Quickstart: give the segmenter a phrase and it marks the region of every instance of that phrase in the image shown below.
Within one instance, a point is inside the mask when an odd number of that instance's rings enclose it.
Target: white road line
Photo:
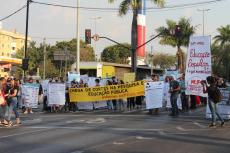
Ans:
[[[187,131],[187,130],[179,126],[178,126],[175,128],[181,131]]]
[[[39,132],[48,130],[46,129],[42,129],[33,131],[18,133],[9,135],[1,136],[0,139],[8,138],[11,137],[23,135],[28,134]]]
[[[193,122],[194,125],[196,125],[201,128],[207,128],[207,126],[201,125],[201,124],[197,122]]]
[[[136,139],[141,140],[152,140],[154,138],[148,137],[136,136]]]
[[[124,145],[126,143],[120,142],[113,142],[114,145]]]

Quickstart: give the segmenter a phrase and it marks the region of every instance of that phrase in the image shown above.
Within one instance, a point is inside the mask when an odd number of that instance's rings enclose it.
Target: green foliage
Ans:
[[[185,63],[184,54],[181,48],[181,46],[183,46],[187,47],[189,43],[189,39],[191,35],[195,33],[195,27],[192,26],[191,23],[190,19],[182,18],[177,22],[172,20],[168,20],[166,21],[167,25],[167,27],[160,27],[156,30],[158,33],[162,33],[166,28],[168,32],[164,32],[160,37],[160,44],[167,45],[169,45],[173,47],[177,47],[177,57],[178,61],[177,65],[180,72],[183,73],[185,69]],[[176,35],[171,33],[171,31],[175,31],[176,25],[179,25],[181,28],[181,32],[180,36],[176,36]]]
[[[158,67],[162,69],[169,69],[176,66],[176,56],[174,55],[172,55],[159,53],[157,54],[152,55],[148,54],[148,60],[147,62],[151,65],[156,68]]]
[[[224,46],[226,44],[230,44],[230,25],[228,25],[224,26],[226,27],[222,26],[216,30],[219,32],[219,35],[218,35],[214,37],[215,43],[217,43],[221,45],[222,46]]]
[[[76,57],[76,39],[72,39],[71,41],[64,41],[58,42],[54,45],[53,46],[49,45],[46,46],[46,76],[49,77],[55,77],[60,75],[62,76],[64,75],[63,71],[59,71],[62,70],[64,66],[64,61],[62,65],[60,63],[62,62],[58,61],[54,61],[54,52],[58,50],[63,50],[63,53],[65,47],[70,51],[71,57]],[[28,74],[32,75],[36,75],[38,67],[40,70],[42,76],[43,74],[44,70],[43,61],[44,63],[44,58],[43,54],[44,50],[44,46],[45,45],[41,44],[37,47],[36,42],[31,42],[28,48],[27,57],[28,59],[29,57],[29,67]],[[80,60],[83,61],[93,61],[95,60],[95,56],[93,48],[85,43],[85,42],[81,41],[80,44]],[[24,51],[22,50],[18,50],[16,56],[17,58],[21,58],[21,60],[24,56]],[[74,63],[75,62],[75,58],[70,59],[68,62],[67,68],[70,69],[70,65]],[[22,70],[18,65],[17,69],[16,76],[21,76],[22,72]]]
[[[218,35],[214,37],[214,41],[215,40],[211,47],[212,57],[212,67],[213,73],[218,75],[229,80],[230,80],[230,25],[226,25],[228,26],[222,26],[220,27],[216,30],[220,33]]]
[[[130,49],[125,48],[119,45],[114,45],[112,46],[106,47],[103,51],[101,55],[101,57],[102,61],[107,62],[117,63],[126,64],[128,63],[127,58],[130,57],[130,51],[131,53]],[[126,44],[124,43],[123,45],[129,48],[131,48],[130,44]]]
[[[160,44],[167,45],[169,45],[173,47],[178,47],[179,49],[182,45],[183,46],[187,47],[189,43],[189,39],[191,35],[195,33],[195,27],[192,26],[191,23],[190,19],[182,18],[177,22],[172,20],[168,20],[166,21],[167,25],[167,27],[160,27],[156,30],[159,34],[160,33],[165,29],[167,29],[168,32],[167,32],[160,36],[161,40],[160,39]],[[176,27],[176,25],[179,25],[181,28],[181,33],[180,37],[175,36],[177,35],[173,35],[169,32],[171,31],[174,31]]]

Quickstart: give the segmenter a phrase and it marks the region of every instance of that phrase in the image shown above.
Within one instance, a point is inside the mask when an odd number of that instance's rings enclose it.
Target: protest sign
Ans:
[[[211,75],[211,55],[210,46],[211,40],[210,36],[199,36],[195,37],[190,37],[190,39],[187,56],[186,71],[185,75],[186,87],[186,94],[189,95],[196,95],[204,97],[207,97],[207,94],[205,94],[204,95],[202,86],[200,82],[203,80],[206,80],[206,77]]]
[[[23,84],[22,87],[22,98],[23,104],[25,107],[36,108],[38,107],[38,98],[39,88],[39,84],[25,83],[27,84]]]
[[[68,83],[72,83],[70,82],[74,80],[78,82],[80,81],[80,74],[78,74],[74,72],[68,72]]]
[[[163,99],[164,83],[163,81],[160,81],[156,82],[151,82],[145,83],[145,89],[146,105],[146,109],[159,108],[163,107],[162,106]]]
[[[65,84],[63,83],[49,83],[48,86],[48,105],[64,105],[65,103]]]
[[[86,88],[70,88],[69,91],[70,98],[70,102],[81,102],[98,101],[102,101],[116,99],[121,99],[130,97],[143,96],[144,94],[144,81],[139,81],[135,82],[132,82],[134,83],[115,85],[105,86],[92,87]]]

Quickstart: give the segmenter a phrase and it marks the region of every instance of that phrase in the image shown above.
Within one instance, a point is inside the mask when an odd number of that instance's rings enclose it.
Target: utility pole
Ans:
[[[23,61],[24,59],[27,66],[27,68],[24,68],[23,69],[23,78],[25,82],[26,72],[26,71],[28,68],[28,62],[27,57],[28,43],[28,30],[29,16],[29,7],[31,0],[27,0],[27,4],[26,19],[26,23],[25,38],[25,43],[24,47],[25,46],[24,53],[24,57]]]
[[[65,56],[65,80],[67,80],[66,76],[67,72],[67,56],[68,54],[67,47],[64,48]]]
[[[77,22],[76,37],[77,41],[76,50],[76,71],[79,75],[80,73],[80,30],[79,26],[80,16],[79,12],[80,14],[79,7],[79,1],[81,0],[77,0]],[[65,74],[66,76],[66,73]]]
[[[205,22],[204,24],[205,20],[205,12],[209,11],[211,9],[198,9],[199,12],[202,12],[203,18],[203,37],[205,33]]]
[[[43,76],[44,81],[46,77],[46,38],[44,38],[43,42],[44,48],[43,53],[44,63]]]

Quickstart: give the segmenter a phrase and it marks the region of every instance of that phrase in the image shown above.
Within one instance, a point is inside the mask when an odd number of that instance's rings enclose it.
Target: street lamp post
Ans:
[[[76,71],[79,75],[80,73],[80,30],[79,25],[80,27],[79,22],[80,21],[79,2],[81,0],[77,0],[77,22],[76,37],[77,41],[76,48]]]
[[[211,9],[198,9],[199,12],[202,12],[203,16],[203,37],[205,33],[204,27],[205,29],[205,24],[204,21],[205,23],[204,19],[205,21],[204,17],[205,18],[204,14],[206,14],[204,13],[210,10]]]
[[[103,18],[99,16],[95,17],[90,18],[93,20],[94,20],[94,32],[96,36],[97,33],[97,20],[99,20]],[[96,54],[96,41],[94,44],[95,52]],[[97,56],[96,55],[96,57],[97,57]],[[97,61],[97,58],[96,59]]]

